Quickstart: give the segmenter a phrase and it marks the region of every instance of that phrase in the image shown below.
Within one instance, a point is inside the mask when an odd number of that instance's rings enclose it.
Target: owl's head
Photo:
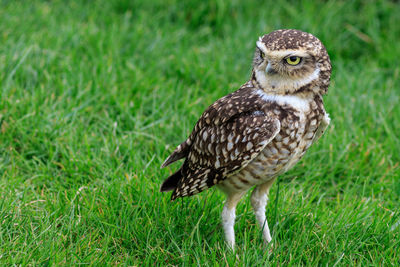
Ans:
[[[331,65],[329,57],[325,48],[319,39],[308,33],[297,30],[278,30],[260,37],[256,44],[256,49],[253,62],[253,77],[264,91],[274,94],[292,94],[300,92],[311,92],[325,94],[329,85],[331,72]]]

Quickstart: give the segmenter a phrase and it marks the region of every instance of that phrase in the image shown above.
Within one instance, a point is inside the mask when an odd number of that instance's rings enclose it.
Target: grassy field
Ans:
[[[399,4],[391,1],[292,1],[217,1],[210,3],[200,0],[189,3],[177,0],[160,1],[0,1],[0,265],[79,265],[171,265],[200,266],[311,265],[349,265],[368,266],[397,265],[400,260],[400,42]],[[235,254],[225,247],[220,218],[224,196],[214,188],[194,197],[169,202],[170,194],[158,193],[159,185],[179,164],[160,170],[160,164],[189,133],[203,110],[215,100],[236,89],[248,79],[256,39],[261,35],[279,28],[296,28],[313,33],[323,41],[330,55],[333,66],[332,83],[324,103],[332,119],[331,126],[322,138],[291,171],[282,176],[272,188],[267,213],[275,244],[272,252],[262,245],[261,231],[256,223],[247,195],[238,206],[236,227],[237,249]]]

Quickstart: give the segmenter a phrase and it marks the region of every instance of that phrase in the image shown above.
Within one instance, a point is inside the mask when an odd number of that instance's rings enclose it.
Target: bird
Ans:
[[[227,196],[222,211],[222,224],[227,244],[233,250],[235,246],[234,226],[236,215],[236,206],[242,197],[253,188],[250,199],[257,221],[261,228],[264,243],[269,244],[272,239],[265,212],[270,188],[278,176],[292,168],[303,156],[310,146],[318,140],[328,127],[330,118],[324,107],[323,97],[327,92],[330,83],[331,63],[326,48],[318,38],[309,33],[294,29],[279,29],[258,38],[256,45],[250,79],[237,90],[217,100],[205,110],[197,122],[188,138],[178,146],[160,167],[165,167],[178,160],[184,159],[182,166],[162,183],[160,192],[172,191],[171,200],[197,194],[211,187],[215,186]]]

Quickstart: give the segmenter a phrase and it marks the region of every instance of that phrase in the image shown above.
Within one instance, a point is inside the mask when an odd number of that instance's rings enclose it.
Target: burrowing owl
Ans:
[[[180,144],[161,166],[164,167],[180,159],[186,158],[180,169],[163,182],[161,192],[173,190],[172,199],[196,194],[215,185],[228,196],[222,212],[222,222],[228,244],[233,247],[235,242],[234,231],[235,209],[239,200],[251,187],[256,186],[250,198],[256,218],[262,229],[265,242],[271,242],[271,237],[265,214],[268,192],[277,176],[287,171],[299,161],[306,151],[322,134],[329,124],[330,120],[324,108],[322,96],[326,93],[330,82],[331,66],[329,57],[323,44],[313,35],[297,30],[278,30],[258,38],[256,45],[251,78],[238,90],[218,100],[204,111],[187,140]]]

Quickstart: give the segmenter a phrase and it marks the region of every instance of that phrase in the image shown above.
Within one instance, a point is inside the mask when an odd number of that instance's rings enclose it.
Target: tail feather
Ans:
[[[177,186],[179,181],[182,177],[181,169],[180,169],[166,179],[162,184],[160,188],[160,192],[166,192],[174,190]]]

